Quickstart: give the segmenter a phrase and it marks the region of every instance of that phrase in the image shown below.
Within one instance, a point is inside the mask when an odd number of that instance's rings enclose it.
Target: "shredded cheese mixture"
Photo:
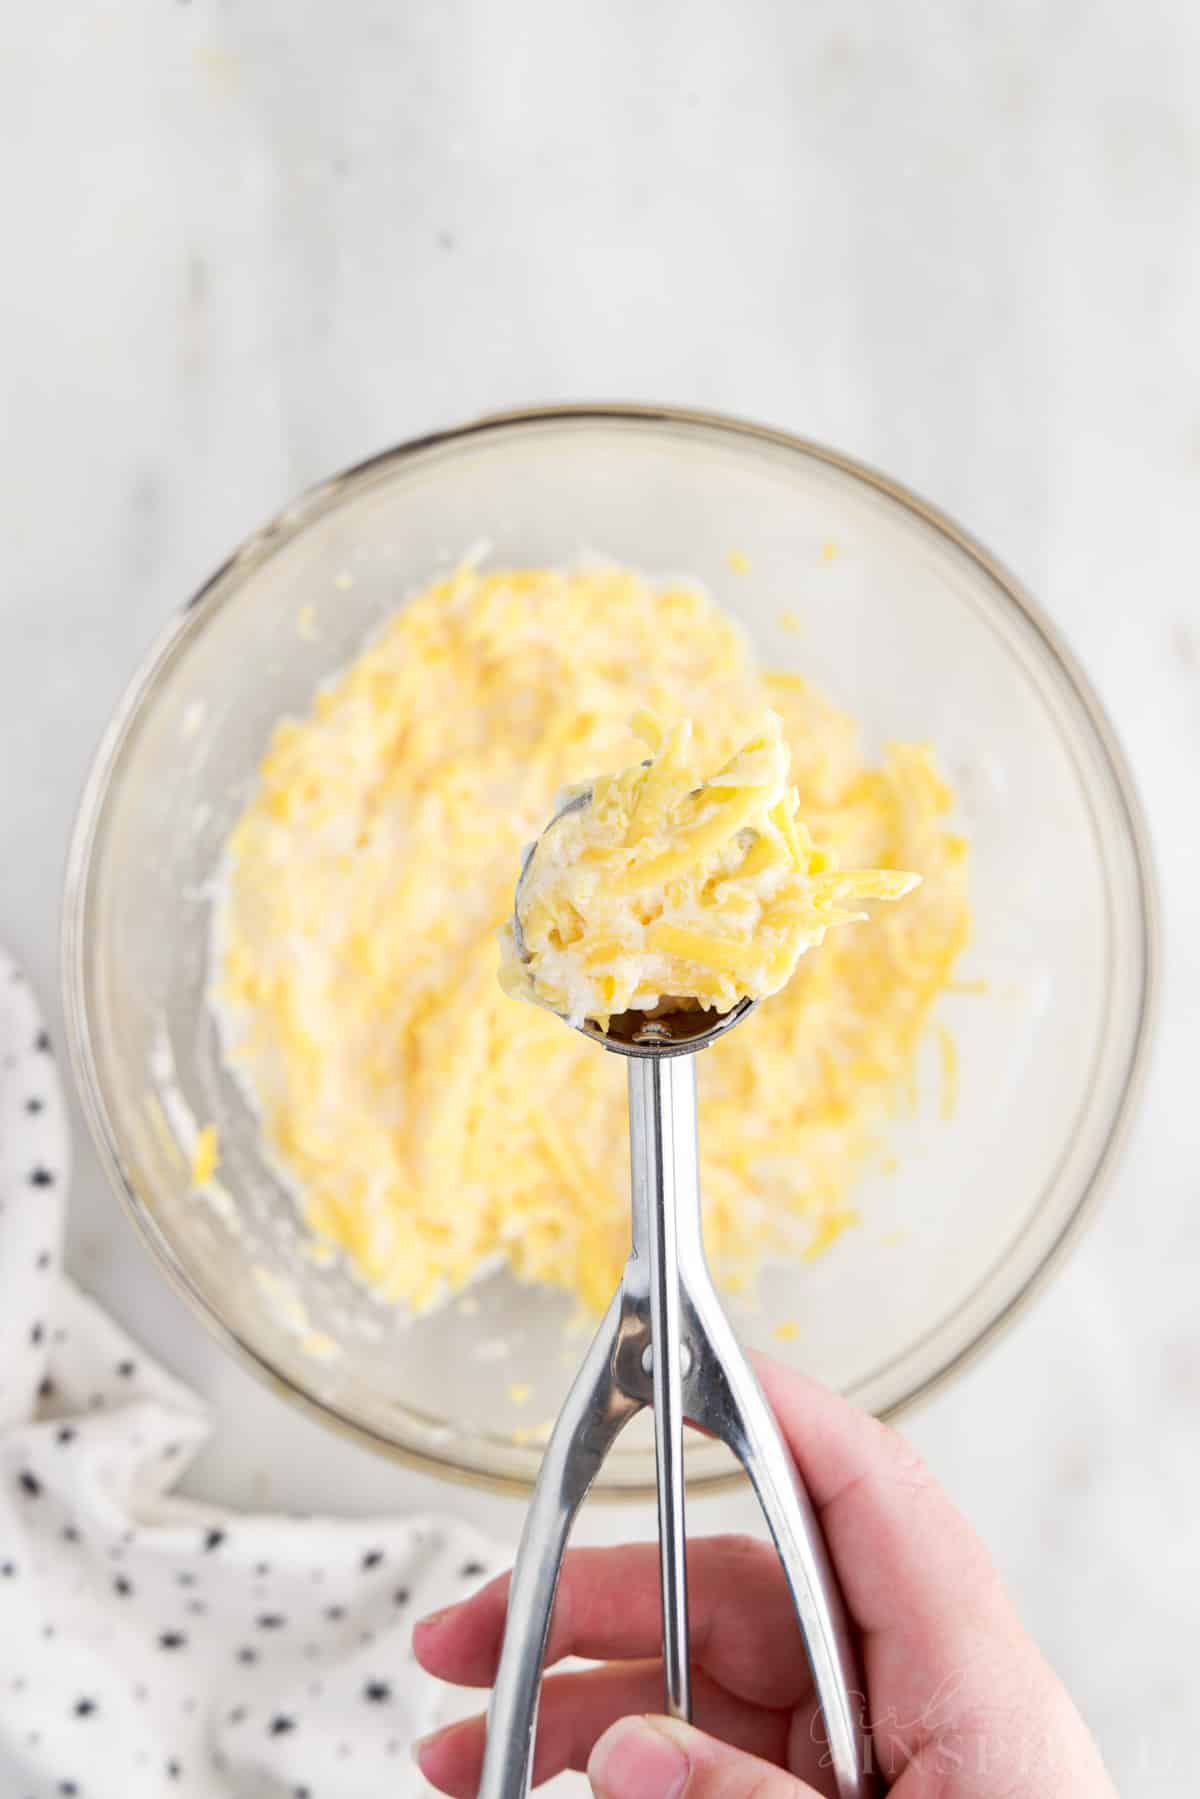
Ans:
[[[519,1004],[500,990],[498,930],[510,914],[519,852],[550,816],[558,787],[626,769],[645,754],[628,721],[638,707],[668,722],[691,717],[697,767],[720,768],[744,742],[744,724],[768,707],[780,716],[802,817],[831,867],[916,871],[923,880],[902,906],[882,908],[868,930],[835,932],[746,1027],[706,1051],[699,1065],[706,1244],[716,1271],[730,1289],[749,1283],[765,1258],[819,1254],[854,1217],[849,1192],[884,1123],[909,1090],[918,1040],[968,933],[965,844],[944,827],[953,800],[927,748],[894,746],[878,768],[863,763],[854,723],[796,676],[761,673],[734,623],[687,582],[654,583],[621,567],[481,571],[467,566],[406,604],[351,667],[319,692],[309,717],[278,724],[249,805],[231,834],[217,925],[215,998],[229,1056],[260,1111],[265,1144],[293,1185],[317,1240],[340,1251],[379,1293],[421,1312],[506,1260],[519,1277],[563,1288],[591,1311],[607,1304],[629,1245],[624,1067],[539,1007]]]
[[[845,902],[902,898],[921,877],[891,870],[837,871],[798,817],[799,795],[788,781],[789,755],[778,713],[763,710],[729,759],[705,770],[695,754],[693,721],[681,720],[665,733],[654,716],[641,713],[632,726],[655,752],[653,758],[563,796],[561,808],[533,849],[516,891],[516,921],[502,931],[504,990],[543,1005],[577,1025],[590,1018],[606,1029],[612,1014],[668,1008],[681,999],[724,1014],[744,998],[760,1000],[778,992],[791,977],[802,953],[821,944],[829,927],[865,920],[865,912],[845,910]]]

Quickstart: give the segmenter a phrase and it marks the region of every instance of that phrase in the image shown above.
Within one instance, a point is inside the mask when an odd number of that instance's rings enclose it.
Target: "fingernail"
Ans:
[[[452,1605],[435,1611],[418,1620],[413,1626],[414,1630],[424,1630],[437,1628],[457,1610],[457,1606]]]
[[[690,1768],[689,1760],[678,1744],[662,1733],[645,1718],[629,1718],[616,1723],[598,1740],[589,1759],[588,1776],[594,1791],[602,1799],[677,1799],[687,1780]]]
[[[442,1732],[438,1730],[427,1734],[413,1741],[410,1746],[410,1752],[413,1760],[420,1769],[422,1765],[422,1757],[424,1750],[435,1742]]]

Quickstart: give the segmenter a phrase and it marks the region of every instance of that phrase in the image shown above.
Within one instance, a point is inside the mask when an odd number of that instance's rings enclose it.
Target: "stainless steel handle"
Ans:
[[[827,1754],[839,1799],[865,1799],[876,1790],[865,1732],[866,1699],[858,1669],[856,1649],[821,1527],[778,1425],[752,1369],[742,1353],[703,1265],[684,1275],[684,1311],[695,1352],[691,1373],[684,1389],[688,1418],[726,1443],[738,1457],[752,1482],[778,1553],[804,1639],[824,1727]]]
[[[774,1416],[718,1298],[705,1257],[702,1231],[693,1057],[661,1064],[681,1076],[669,1091],[674,1176],[672,1228],[674,1232],[683,1336],[690,1358],[682,1383],[685,1417],[730,1447],[751,1480],[779,1555],[806,1646],[825,1729],[827,1751],[839,1799],[864,1799],[875,1790],[864,1726],[865,1703],[854,1642],[821,1528]]]
[[[690,1722],[691,1712],[683,1443],[683,1389],[679,1275],[676,1236],[677,1201],[681,1185],[688,1204],[688,1183],[695,1181],[695,1076],[692,1056],[628,1059],[631,1177],[634,1223],[634,1260],[639,1256],[639,1239],[644,1239],[649,1290],[650,1348],[656,1455],[658,1523],[666,1712]]]
[[[570,1525],[596,1473],[627,1420],[653,1399],[658,1467],[664,1650],[668,1710],[688,1715],[688,1647],[682,1430],[684,1416],[732,1448],[750,1476],[778,1552],[805,1640],[839,1799],[865,1799],[877,1789],[869,1768],[855,1648],[820,1527],[772,1413],[717,1298],[704,1257],[700,1218],[694,1061],[691,1054],[631,1058],[629,1072],[633,1245],[621,1286],[597,1333],[547,1446],[514,1567],[504,1642],[489,1714],[480,1799],[524,1799],[531,1779],[538,1692],[560,1566]]]
[[[644,1403],[624,1393],[614,1380],[624,1324],[621,1292],[617,1293],[590,1347],[549,1440],[528,1511],[510,1583],[504,1641],[489,1708],[486,1748],[479,1790],[480,1799],[523,1799],[531,1783],[538,1698],[554,1600],[567,1538],[578,1508],[620,1430]]]

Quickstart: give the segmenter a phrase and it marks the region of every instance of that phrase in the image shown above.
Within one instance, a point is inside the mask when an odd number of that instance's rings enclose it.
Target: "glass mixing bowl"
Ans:
[[[91,1127],[114,1184],[168,1275],[220,1338],[283,1392],[381,1448],[438,1471],[525,1487],[540,1461],[537,1427],[554,1416],[584,1345],[565,1299],[496,1274],[462,1302],[415,1322],[372,1299],[344,1271],[314,1266],[294,1202],[260,1151],[253,1113],[223,1068],[206,999],[214,870],[276,719],[307,708],[315,690],[407,596],[482,542],[492,563],[557,564],[589,549],[654,573],[692,573],[740,620],[767,666],[801,670],[863,722],[870,751],[892,738],[933,741],[957,790],[972,850],[973,944],[958,972],[987,990],[947,996],[939,1013],[960,1046],[960,1091],[952,1119],[938,1118],[935,1048],[930,1047],[918,1114],[895,1125],[897,1172],[866,1179],[857,1197],[863,1220],[814,1265],[767,1271],[754,1302],[730,1306],[742,1338],[783,1354],[879,1413],[893,1413],[961,1365],[1017,1307],[1074,1231],[1112,1158],[1143,1059],[1154,958],[1152,883],[1139,810],[1114,736],[1078,668],[1012,579],[954,525],[889,481],[817,446],[730,420],[656,409],[598,407],[501,416],[395,449],[305,494],[238,551],[168,628],[133,680],[101,744],[83,799],[67,872],[64,970],[71,1054]],[[651,1436],[633,1427],[602,1472],[601,1487],[628,1495],[653,1483]],[[188,1150],[198,1122],[218,1124],[225,1200],[207,1201],[189,1191]],[[725,1451],[699,1438],[688,1444],[689,1475],[700,1483],[730,1478]],[[341,1353],[321,1360],[304,1345],[309,1330],[334,1338]],[[785,1318],[800,1329],[781,1351],[772,1331]],[[517,1407],[513,1383],[533,1389]]]

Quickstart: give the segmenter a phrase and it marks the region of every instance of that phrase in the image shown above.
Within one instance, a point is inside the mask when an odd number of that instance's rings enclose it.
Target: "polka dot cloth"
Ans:
[[[53,1049],[31,992],[18,967],[0,950],[0,1792],[7,1799],[374,1799],[430,1792],[407,1755],[411,1740],[467,1708],[419,1672],[409,1639],[413,1619],[468,1592],[509,1559],[470,1530],[443,1519],[356,1523],[229,1515],[178,1497],[171,1490],[209,1430],[201,1402],[145,1356],[59,1269],[63,1213],[69,1167],[67,1123]]]

